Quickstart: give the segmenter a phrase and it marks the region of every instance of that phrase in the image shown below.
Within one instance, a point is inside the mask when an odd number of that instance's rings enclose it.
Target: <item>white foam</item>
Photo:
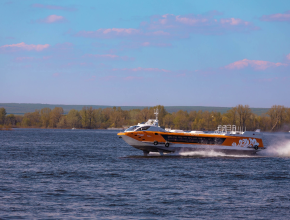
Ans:
[[[156,152],[151,152],[147,155],[152,156],[160,156],[160,153]]]
[[[213,157],[226,156],[226,154],[220,152],[216,152],[213,150],[209,150],[211,151],[192,151],[178,152],[175,154],[182,156],[198,156]]]
[[[173,153],[165,153],[162,155],[167,156],[195,156],[212,157],[220,157],[229,156],[224,153],[219,152],[215,152],[214,150],[206,151],[181,151]],[[151,152],[147,155],[150,156],[160,156],[160,153],[156,152]]]
[[[279,141],[274,144],[270,144],[266,149],[259,152],[258,151],[258,155],[265,156],[282,157],[290,157],[290,141],[289,139],[287,140],[284,139]]]
[[[220,152],[217,152],[213,150],[201,150],[197,151],[178,151],[174,153],[165,153],[161,156],[182,156],[195,157],[193,156],[200,157],[252,157],[254,156],[244,155],[232,155]],[[151,152],[147,155],[150,156],[160,156],[162,155],[158,152]]]
[[[225,153],[219,152],[217,152],[213,150],[209,150],[205,151],[191,151],[187,152],[189,151],[181,152],[183,151],[175,153],[176,155],[183,156],[194,156],[211,157],[250,157],[246,155],[230,155]]]

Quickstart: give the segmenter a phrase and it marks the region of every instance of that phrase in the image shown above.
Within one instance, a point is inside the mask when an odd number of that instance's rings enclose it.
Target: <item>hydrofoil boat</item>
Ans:
[[[133,147],[143,151],[144,155],[147,155],[151,152],[158,152],[162,155],[164,153],[169,153],[189,151],[209,151],[213,150],[217,152],[222,152],[230,155],[234,154],[253,155],[264,148],[262,137],[263,135],[258,128],[256,131],[246,131],[240,127],[238,128],[234,125],[219,125],[217,129],[213,132],[195,131],[186,132],[182,130],[177,130],[165,129],[159,126],[158,115],[158,109],[153,113],[156,115],[156,119],[150,119],[145,123],[141,123],[130,127],[123,132],[118,133],[118,136],[124,140],[127,143]]]

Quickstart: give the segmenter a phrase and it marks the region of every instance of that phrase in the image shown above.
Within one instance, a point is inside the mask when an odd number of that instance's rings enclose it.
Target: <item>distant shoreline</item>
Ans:
[[[91,129],[85,128],[79,128],[75,129],[67,128],[48,128],[32,127],[14,127],[8,130],[2,129],[0,129],[0,133],[2,131],[13,131],[15,129],[33,129],[50,130],[73,130],[71,131],[76,130],[96,130],[113,131],[121,131],[125,129],[112,129],[106,128],[108,129],[92,128]],[[261,133],[285,133],[290,135],[290,131],[261,131]]]
[[[23,103],[0,103],[0,108],[5,108],[8,114],[20,115],[24,115],[25,113],[34,112],[35,110],[39,110],[44,108],[48,108],[52,109],[56,107],[60,107],[63,108],[65,116],[72,109],[78,110],[78,111],[82,110],[83,107],[91,107],[95,109],[98,109],[113,108],[114,106],[104,105],[67,105],[47,104],[43,104]],[[187,112],[194,111],[207,111],[211,112],[213,111],[222,113],[222,114],[226,112],[233,107],[226,107],[204,106],[164,106],[165,110],[170,113],[176,112],[180,110],[187,111]],[[150,108],[154,106],[115,106],[117,108],[119,107],[123,110],[141,109]],[[250,108],[254,114],[258,115],[262,115],[264,113],[268,112],[270,108]]]
[[[117,131],[121,131],[126,129],[118,129],[102,128],[78,128],[74,129],[70,128],[51,128],[35,127],[12,127],[7,130],[5,129],[1,129],[0,127],[0,131],[10,131],[14,129],[40,129],[45,130],[43,129],[54,130],[100,130]]]
[[[63,107],[56,107],[52,109],[48,108],[37,110],[20,115],[8,114],[5,108],[0,108],[0,129],[5,130],[12,128],[30,128],[67,129],[96,129],[119,130],[124,130],[130,126],[155,118],[154,112],[155,108],[159,110],[158,118],[161,126],[173,129],[207,131],[215,131],[219,125],[236,125],[237,129],[251,131],[258,129],[265,131],[290,131],[290,108],[278,105],[275,105],[265,113],[260,116],[254,113],[248,105],[238,105],[228,110],[224,114],[212,109],[212,111],[204,110],[198,110],[189,111],[180,109],[176,112],[171,113],[167,111],[165,106],[157,105],[159,106],[141,109],[122,110],[121,107],[105,108],[101,108],[95,109],[91,107],[87,107],[83,106],[81,110],[71,109],[66,115]]]

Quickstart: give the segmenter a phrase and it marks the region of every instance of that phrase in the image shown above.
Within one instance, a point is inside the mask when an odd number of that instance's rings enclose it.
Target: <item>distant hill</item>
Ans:
[[[45,104],[41,104],[19,103],[0,103],[0,108],[4,107],[6,110],[7,114],[10,114],[23,115],[28,112],[34,112],[36,109],[39,110],[43,108],[48,108],[52,109],[56,107],[61,107],[64,109],[64,113],[66,114],[72,109],[81,110],[84,106],[88,107],[92,106],[91,107],[95,109],[102,108],[102,109],[107,108],[111,108],[115,106],[96,105],[63,105]],[[219,107],[197,106],[165,106],[165,108],[169,113],[180,111],[178,110],[189,111],[187,112],[194,111],[200,111],[198,110],[207,111],[214,111],[224,113],[230,109],[232,108],[228,107]],[[139,109],[143,109],[149,107],[153,107],[151,106],[116,106],[117,107],[121,107],[122,110]],[[265,113],[270,109],[268,108],[251,108],[252,112],[258,115]]]

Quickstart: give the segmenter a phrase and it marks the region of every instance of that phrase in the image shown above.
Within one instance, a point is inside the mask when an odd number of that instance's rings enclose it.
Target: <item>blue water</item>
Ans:
[[[104,219],[180,219],[184,218],[197,219],[231,219],[238,218],[261,219],[289,219],[290,215],[290,134],[265,134],[265,142],[268,149],[263,153],[255,157],[229,156],[216,152],[207,153],[203,152],[160,156],[153,154],[144,158],[142,151],[133,148],[117,137],[117,131],[97,130],[66,130],[32,129],[16,129],[12,131],[0,131],[0,218],[7,219],[50,219],[54,218],[61,219],[91,218]]]

